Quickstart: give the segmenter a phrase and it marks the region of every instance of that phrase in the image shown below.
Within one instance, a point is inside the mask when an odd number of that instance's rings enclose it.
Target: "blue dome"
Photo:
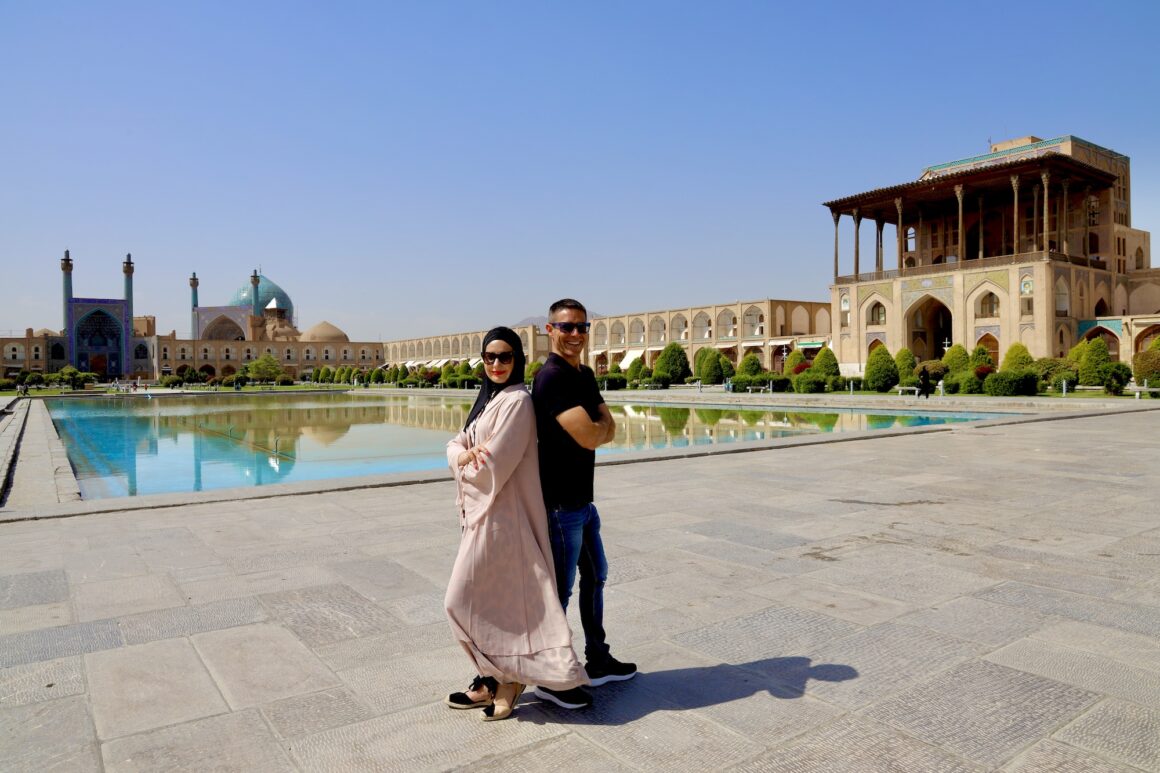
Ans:
[[[291,300],[287,293],[273,281],[263,275],[259,275],[258,296],[260,310],[264,310],[272,300],[276,300],[278,308],[285,309],[286,319],[294,320],[294,308]],[[227,305],[252,308],[252,285],[248,282],[236,291]]]

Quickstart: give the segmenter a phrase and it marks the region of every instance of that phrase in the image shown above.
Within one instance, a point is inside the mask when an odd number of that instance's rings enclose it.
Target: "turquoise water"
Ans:
[[[463,425],[473,397],[280,393],[276,395],[236,394],[146,397],[139,395],[45,400],[85,499],[206,490],[381,474],[445,469],[445,443]],[[697,405],[609,405],[618,425],[614,442],[598,451],[603,455],[628,451],[763,440],[806,433],[857,431],[979,420],[995,414],[965,413],[909,414],[905,412],[759,409]]]

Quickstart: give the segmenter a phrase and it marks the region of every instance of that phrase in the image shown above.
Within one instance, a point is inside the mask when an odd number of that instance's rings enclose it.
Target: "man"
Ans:
[[[580,577],[578,603],[585,639],[585,667],[592,687],[632,678],[636,672],[636,664],[619,662],[611,656],[603,627],[603,590],[607,575],[607,563],[600,535],[600,517],[593,503],[595,448],[612,440],[616,425],[600,394],[592,369],[581,364],[590,325],[585,307],[574,299],[563,299],[551,305],[547,327],[552,353],[535,377],[532,392],[537,421],[541,483],[548,515],[548,524],[560,600],[565,609],[578,571]],[[583,688],[557,692],[537,686],[536,695],[566,708],[582,708],[591,704],[591,698]]]

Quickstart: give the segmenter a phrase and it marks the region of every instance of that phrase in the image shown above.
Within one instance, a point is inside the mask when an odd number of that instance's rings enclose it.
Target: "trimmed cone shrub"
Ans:
[[[979,344],[971,353],[969,360],[969,366],[972,368],[977,368],[982,365],[994,366],[995,365],[987,349]]]
[[[707,358],[702,370],[701,379],[704,384],[720,384],[724,381],[724,377],[721,366],[721,358],[716,357]]]
[[[961,345],[955,344],[943,354],[942,361],[947,367],[949,373],[953,374],[967,369],[970,365],[970,358],[965,348]]]
[[[1081,361],[1083,356],[1086,351],[1089,342],[1085,340],[1081,340],[1069,350],[1066,359],[1078,365]]]
[[[811,369],[813,372],[827,379],[840,376],[840,369],[836,356],[829,347],[822,347],[813,362]]]
[[[751,353],[744,356],[739,364],[737,371],[738,375],[751,376],[755,376],[761,373],[763,369],[759,359],[756,354]]]
[[[804,355],[800,349],[793,349],[786,358],[783,364],[783,375],[789,375],[795,373],[794,368],[799,364],[805,361]]]
[[[1123,394],[1124,389],[1128,382],[1132,377],[1132,371],[1125,363],[1117,362],[1112,362],[1104,367],[1103,380],[1104,389],[1107,394],[1119,396]]]
[[[903,347],[895,355],[895,361],[898,372],[902,376],[909,374],[913,374],[917,375],[917,368],[918,364],[914,355],[908,348]]]
[[[1025,345],[1016,341],[1007,351],[1002,361],[1000,370],[1023,370],[1032,368],[1035,362],[1034,358],[1030,354]]]
[[[866,388],[879,392],[886,392],[899,383],[899,375],[894,360],[885,346],[878,346],[869,355],[863,380]]]
[[[653,369],[654,377],[662,377],[667,379],[669,383],[682,382],[692,374],[684,348],[679,343],[671,342],[664,348],[658,357]]]
[[[721,368],[724,379],[730,379],[734,376],[736,371],[732,363],[728,358],[722,355],[719,358]]]
[[[1079,368],[1080,384],[1086,386],[1103,386],[1104,367],[1112,361],[1105,341],[1101,338],[1094,338],[1089,341],[1080,361]]]

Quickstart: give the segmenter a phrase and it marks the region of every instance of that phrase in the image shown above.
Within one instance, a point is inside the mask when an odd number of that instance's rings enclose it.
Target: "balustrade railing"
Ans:
[[[1079,266],[1107,270],[1107,263],[1102,258],[1067,255],[1057,252],[1037,251],[952,262],[870,272],[861,272],[855,275],[837,276],[834,284],[842,285],[862,282],[885,281],[901,277],[914,277],[945,273],[960,270],[1024,264],[1048,260],[1067,263]]]

